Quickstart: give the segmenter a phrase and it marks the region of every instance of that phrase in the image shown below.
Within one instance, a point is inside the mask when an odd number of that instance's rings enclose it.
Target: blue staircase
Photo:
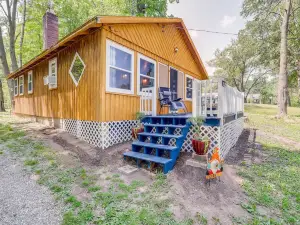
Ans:
[[[151,168],[151,163],[155,163],[159,164],[163,166],[163,171],[165,174],[172,170],[180,153],[180,151],[190,127],[191,124],[187,121],[189,117],[188,115],[166,115],[164,116],[148,116],[143,119],[144,125],[144,132],[138,134],[138,140],[132,143],[132,152],[124,152],[124,159],[129,158],[134,158],[136,161],[139,168],[140,166],[140,162],[145,160],[148,164],[148,168]]]

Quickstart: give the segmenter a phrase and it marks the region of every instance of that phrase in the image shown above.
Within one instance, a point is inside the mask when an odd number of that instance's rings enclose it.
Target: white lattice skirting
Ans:
[[[207,136],[210,141],[210,145],[209,152],[207,153],[211,153],[215,147],[219,147],[222,158],[226,158],[225,157],[230,150],[236,143],[243,130],[243,125],[244,123],[243,118],[239,118],[219,127],[215,126],[214,127],[210,126],[201,126],[200,128],[201,132],[201,136]],[[181,150],[182,151],[191,152],[193,151],[192,144],[192,140],[194,135],[196,134],[195,127],[192,126],[190,129],[186,139]]]
[[[137,121],[133,120],[124,121],[102,122],[84,121],[67,119],[63,121],[63,129],[68,132],[80,139],[84,140],[93,145],[104,149],[116,144],[131,140],[132,138],[131,133],[131,129],[137,125]]]
[[[116,144],[132,140],[131,131],[133,127],[137,126],[137,121],[133,120],[124,121],[102,122],[83,121],[67,119],[63,121],[63,129],[80,139],[84,140],[93,145],[104,149]],[[238,119],[230,122],[221,127],[203,126],[200,128],[202,136],[207,136],[210,141],[210,147],[209,154],[215,147],[219,147],[221,156],[224,158],[229,151],[236,143],[243,129],[243,117]],[[196,132],[194,127],[192,126],[189,131],[182,147],[181,151],[191,152],[193,151],[192,144],[192,139]],[[168,143],[171,145],[173,143]]]

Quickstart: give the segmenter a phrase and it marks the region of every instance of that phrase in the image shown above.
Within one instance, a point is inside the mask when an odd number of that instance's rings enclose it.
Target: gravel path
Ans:
[[[0,155],[0,225],[59,225],[62,219],[61,212],[61,207],[57,204],[49,191],[44,187],[37,184],[35,180],[30,177],[30,175],[25,172],[22,164],[8,155],[9,154],[5,153]]]

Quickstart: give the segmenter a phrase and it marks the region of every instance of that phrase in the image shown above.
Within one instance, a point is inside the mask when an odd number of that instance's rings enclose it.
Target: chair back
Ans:
[[[171,93],[170,88],[166,87],[159,87],[158,90],[159,94],[159,98],[160,100],[165,99],[169,99],[171,102],[172,92]]]

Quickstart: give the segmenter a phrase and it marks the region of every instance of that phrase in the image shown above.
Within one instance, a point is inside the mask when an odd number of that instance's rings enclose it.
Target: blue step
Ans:
[[[131,152],[126,152],[122,155],[135,158],[143,160],[157,163],[162,164],[166,164],[172,161],[172,159],[165,158],[143,153],[135,152],[129,151]]]
[[[167,138],[171,138],[169,139],[173,138],[178,139],[183,137],[182,135],[178,135],[164,134],[153,133],[141,132],[143,133],[139,133],[138,135],[145,136],[160,137]]]
[[[187,134],[191,125],[188,119],[191,115],[188,114],[184,115],[170,115],[150,116],[146,116],[143,120],[145,128],[144,132],[138,134],[139,141],[134,141],[132,144],[132,151],[124,153],[124,160],[128,157],[136,159],[137,166],[140,167],[140,161],[146,161],[148,164],[149,169],[152,162],[159,164],[163,166],[163,171],[165,174],[172,170],[180,154],[180,150],[183,144]],[[170,139],[175,139],[175,146],[169,146],[170,142]],[[181,129],[180,135],[174,135],[175,130]],[[155,127],[156,133],[151,133],[151,132]],[[166,130],[169,132],[166,134],[162,134]],[[148,137],[150,137],[150,144],[148,141]]]
[[[144,124],[144,126],[157,127],[163,127],[178,128],[186,128],[189,126],[183,125],[172,125],[158,124]]]
[[[159,144],[148,143],[137,141],[135,142],[133,142],[132,145],[135,145],[143,147],[147,147],[157,149],[168,150],[170,151],[177,150],[177,147],[176,146],[172,146]]]

